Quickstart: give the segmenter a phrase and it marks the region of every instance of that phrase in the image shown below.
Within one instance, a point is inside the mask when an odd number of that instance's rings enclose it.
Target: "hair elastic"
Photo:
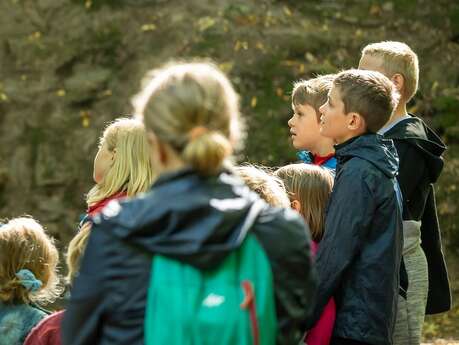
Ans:
[[[36,292],[42,287],[43,283],[35,277],[34,273],[27,269],[21,269],[15,274],[16,276],[19,280],[22,286],[24,286],[28,291],[32,292]]]
[[[194,140],[210,131],[209,130],[209,129],[203,126],[196,126],[189,131],[188,134],[191,140]]]

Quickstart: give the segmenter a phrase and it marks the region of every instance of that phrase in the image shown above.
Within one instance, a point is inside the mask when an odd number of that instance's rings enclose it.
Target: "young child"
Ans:
[[[61,345],[61,323],[64,316],[64,310],[61,310],[50,315],[41,320],[30,332],[23,345]],[[70,241],[67,252],[66,261],[68,270],[67,281],[70,285],[75,278],[79,269],[80,261],[85,249],[91,226],[91,223],[86,222],[74,238]]]
[[[75,281],[70,301],[63,322],[63,342],[67,345],[107,343],[136,345],[145,344],[247,344],[254,339],[260,344],[274,344],[277,338],[280,344],[296,344],[300,341],[308,317],[315,288],[315,276],[311,258],[309,234],[301,217],[291,210],[271,207],[264,202],[225,167],[239,135],[238,97],[226,76],[213,65],[205,63],[180,63],[166,66],[149,74],[142,91],[135,99],[136,112],[146,125],[152,163],[161,174],[148,193],[130,200],[113,201],[95,218],[79,274]],[[257,267],[254,282],[235,280],[239,273],[228,271],[232,295],[226,295],[220,288],[209,291],[200,279],[213,272],[219,277],[227,272],[221,269],[250,259],[251,264],[244,268]],[[248,254],[240,260],[234,256],[242,252]],[[260,288],[266,288],[264,296],[256,293]],[[230,302],[235,302],[234,308],[226,309]]]
[[[250,165],[241,165],[243,166],[238,166],[234,169],[238,176],[240,176],[251,190],[255,192],[271,206],[288,208],[290,205],[289,199],[283,181],[261,168]]]
[[[334,296],[336,304],[336,317],[331,344],[360,344],[391,345],[396,312],[402,244],[402,225],[400,197],[396,177],[398,165],[395,149],[391,140],[384,139],[376,133],[389,119],[398,101],[396,90],[390,80],[380,73],[360,70],[349,70],[337,74],[325,104],[320,107],[321,117],[320,134],[331,138],[337,143],[336,148],[337,165],[336,176],[326,215],[324,236],[320,244],[316,260],[316,266],[319,276],[319,285],[312,325],[318,320],[330,298]]]
[[[297,155],[304,163],[319,165],[334,170],[336,167],[336,160],[334,157],[334,142],[329,138],[325,137],[320,134],[319,125],[320,120],[319,107],[326,102],[327,96],[332,84],[334,75],[324,75],[306,81],[302,80],[295,83],[292,93],[292,103],[293,115],[288,122],[293,145],[299,151]]]
[[[403,196],[403,215],[404,237],[403,262],[406,269],[401,271],[401,278],[406,277],[408,281],[401,281],[402,288],[407,294],[399,299],[396,328],[394,339],[395,344],[420,344],[425,313],[431,314],[448,311],[451,307],[451,295],[446,267],[441,245],[441,239],[433,185],[437,180],[443,168],[442,154],[446,148],[440,138],[419,118],[407,113],[407,104],[415,94],[418,86],[419,69],[417,56],[405,43],[388,41],[370,44],[363,49],[359,65],[360,69],[379,71],[392,80],[402,96],[392,118],[380,132],[387,138],[393,139],[400,161],[399,172],[397,176]]]
[[[316,253],[318,245],[323,236],[325,217],[325,211],[333,186],[333,177],[329,170],[321,168],[317,166],[306,164],[291,164],[278,169],[275,174],[283,180],[290,197],[291,206],[301,214],[310,228],[313,242],[313,252]],[[331,339],[336,312],[335,300],[331,298],[326,306],[320,318],[316,324],[307,334],[304,342],[308,345],[328,345]]]
[[[128,118],[118,118],[105,129],[102,136],[99,141],[99,149],[94,161],[93,177],[96,184],[89,192],[87,196],[88,215],[93,216],[101,211],[111,200],[121,198],[126,196],[131,197],[141,192],[147,191],[151,185],[154,179],[154,175],[150,159],[148,145],[144,125],[139,120]]]
[[[59,281],[57,273],[58,253],[51,238],[47,235],[41,225],[31,218],[22,217],[13,219],[0,227],[0,345],[22,345],[29,331],[43,318],[48,314],[36,304],[52,303],[60,294],[62,290],[59,285]]]

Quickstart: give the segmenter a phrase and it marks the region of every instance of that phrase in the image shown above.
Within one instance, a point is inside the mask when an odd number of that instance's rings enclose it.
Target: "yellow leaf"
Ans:
[[[0,93],[0,101],[2,101],[7,102],[9,99],[9,97],[4,93]]]
[[[147,23],[149,24],[145,24],[141,26],[141,31],[145,32],[152,31],[156,30],[156,25],[152,23]]]
[[[230,62],[224,62],[220,64],[219,63],[219,68],[225,73],[229,73],[232,69],[234,65],[234,63],[229,61]]]
[[[276,87],[276,94],[278,97],[282,97],[284,93],[284,90],[282,88],[278,87],[277,89]]]
[[[61,89],[57,91],[56,94],[57,96],[62,97],[66,95],[66,91],[63,89]]]
[[[290,9],[286,6],[284,6],[283,9],[284,13],[288,16],[290,16],[288,17],[292,16],[292,13]]]
[[[210,17],[206,16],[207,17],[203,17],[198,20],[197,23],[198,30],[202,32],[214,26],[216,22],[214,18]]]
[[[88,128],[90,124],[90,121],[88,117],[84,117],[82,120],[82,125],[84,128]]]
[[[256,107],[257,103],[257,97],[255,96],[253,96],[251,100],[251,107],[254,108]]]
[[[305,55],[306,60],[311,63],[312,63],[316,61],[316,57],[311,53],[310,52],[306,52]]]

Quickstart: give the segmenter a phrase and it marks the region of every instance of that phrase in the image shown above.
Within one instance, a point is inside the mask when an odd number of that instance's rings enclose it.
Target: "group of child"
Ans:
[[[0,226],[0,344],[17,345],[73,344],[300,344],[420,344],[424,314],[448,311],[451,305],[448,278],[441,245],[433,186],[443,167],[442,153],[446,148],[437,135],[419,118],[407,113],[406,106],[417,90],[419,70],[417,56],[405,43],[381,42],[364,47],[358,68],[295,83],[292,94],[293,115],[288,123],[293,144],[303,162],[284,166],[274,171],[249,165],[233,166],[229,159],[240,137],[238,97],[227,77],[210,63],[174,63],[148,73],[141,92],[134,98],[135,118],[119,118],[104,130],[94,164],[94,187],[89,191],[87,216],[70,243],[66,257],[70,295],[66,310],[49,315],[41,306],[51,303],[63,292],[57,277],[58,254],[52,240],[33,218],[16,218]]]

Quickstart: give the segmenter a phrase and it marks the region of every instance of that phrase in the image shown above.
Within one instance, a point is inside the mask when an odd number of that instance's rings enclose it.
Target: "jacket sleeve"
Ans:
[[[62,324],[62,343],[65,345],[82,345],[97,344],[99,341],[100,322],[107,308],[107,297],[104,293],[104,276],[106,261],[103,257],[104,249],[107,244],[107,235],[95,226],[91,229],[91,233],[85,251],[80,268],[79,274],[76,279],[72,288],[70,301],[66,310]]]
[[[346,171],[342,171],[335,182],[335,186],[331,196],[326,217],[324,236],[320,243],[316,261],[316,267],[318,274],[318,291],[311,321],[308,325],[308,330],[318,321],[327,303],[334,295],[341,283],[347,269],[361,249],[362,243],[370,227],[375,208],[373,192],[362,174],[357,174]]]
[[[263,215],[254,230],[255,234],[266,252],[270,262],[273,274],[276,300],[276,307],[279,330],[277,344],[290,344],[297,345],[303,337],[307,322],[311,315],[316,289],[316,274],[313,264],[309,230],[301,217],[291,210],[282,210],[278,209],[273,213]]]
[[[429,283],[429,290],[426,310],[426,314],[433,314],[445,312],[451,309],[451,291],[450,291],[448,274],[442,249],[441,236],[436,206],[435,195],[433,185],[430,185],[429,192],[422,218],[421,229],[421,245],[425,254],[428,263]]]

